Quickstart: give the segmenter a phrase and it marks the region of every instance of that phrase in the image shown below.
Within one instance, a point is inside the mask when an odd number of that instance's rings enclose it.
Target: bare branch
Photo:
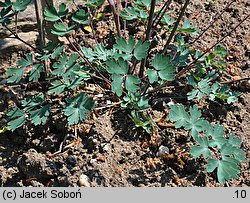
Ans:
[[[176,22],[172,31],[171,32],[169,37],[165,45],[163,50],[163,54],[165,54],[167,51],[167,49],[176,31],[176,29],[177,29],[180,22],[184,14],[188,4],[189,4],[190,0],[186,0],[184,5],[181,9],[180,13]]]
[[[223,14],[232,4],[234,1],[235,3],[235,0],[231,0],[231,2],[229,2],[226,6],[221,12],[221,13],[218,12],[213,19],[213,21],[206,27],[207,28],[203,30],[195,40],[190,43],[190,45],[194,43],[198,40],[199,40],[201,36],[203,36],[204,33],[212,26],[213,26],[213,25]]]

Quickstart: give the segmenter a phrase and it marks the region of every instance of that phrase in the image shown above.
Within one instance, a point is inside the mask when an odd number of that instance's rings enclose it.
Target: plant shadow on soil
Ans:
[[[46,151],[54,152],[58,149],[63,137],[61,133],[53,134],[50,132],[45,133],[44,127],[40,126],[40,133],[37,126],[33,133],[20,130],[14,135],[9,133],[2,134],[1,145],[1,156],[5,158],[0,164],[5,167],[1,169],[1,186],[8,186],[77,186],[79,177],[83,173],[89,176],[92,186],[165,186],[173,184],[173,178],[177,178],[179,172],[183,172],[176,163],[176,158],[162,161],[156,157],[157,147],[149,147],[142,149],[141,145],[145,140],[149,141],[150,137],[142,131],[135,129],[131,120],[123,111],[117,111],[112,118],[104,114],[95,123],[87,136],[80,134],[82,140],[78,147],[59,154],[54,157],[46,157]],[[195,165],[194,169],[187,169],[192,176],[195,176],[198,165],[191,161],[188,166]],[[109,146],[107,150],[102,150],[105,145]],[[163,140],[164,145],[171,142]],[[93,138],[99,141],[95,141],[93,147]],[[185,172],[180,178],[186,176]],[[104,160],[100,159],[104,156]],[[45,147],[50,145],[50,148]]]
[[[119,110],[110,115],[104,114],[100,114],[87,135],[80,131],[79,134],[81,141],[78,146],[61,153],[53,157],[46,157],[46,151],[54,152],[58,150],[66,132],[61,131],[58,125],[44,126],[33,128],[27,133],[27,129],[20,129],[13,134],[8,132],[1,135],[1,157],[3,157],[0,168],[1,172],[1,186],[26,186],[30,185],[37,186],[77,186],[81,174],[85,174],[89,177],[92,186],[202,186],[206,186],[209,181],[214,183],[217,174],[213,173],[208,176],[205,172],[203,158],[193,159],[189,154],[185,155],[181,154],[188,151],[187,145],[192,145],[192,139],[188,136],[186,131],[169,128],[160,127],[158,132],[161,139],[157,146],[150,144],[151,136],[139,129],[135,129],[134,125],[127,112]],[[214,109],[215,114],[210,111],[211,121],[215,118],[227,119],[227,111],[231,110],[238,111],[240,107],[236,105],[228,109],[216,103],[212,103],[209,109]],[[168,147],[172,156],[162,159],[156,156],[160,144]],[[223,107],[226,111],[220,111]],[[239,114],[238,118],[243,118]],[[60,126],[64,124],[62,120]]]

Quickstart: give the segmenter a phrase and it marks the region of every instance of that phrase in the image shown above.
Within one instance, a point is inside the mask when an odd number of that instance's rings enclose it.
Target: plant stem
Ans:
[[[38,48],[43,49],[41,48],[45,47],[45,36],[44,21],[43,10],[41,0],[35,0],[34,5],[35,3],[35,10],[37,23],[37,27],[39,35],[39,43],[40,47]],[[49,70],[49,60],[47,59],[43,62],[44,68],[44,72],[41,74],[40,78],[43,82],[48,74]]]
[[[138,61],[137,60],[133,55],[132,57],[132,61],[131,59],[132,64],[130,68],[129,69],[128,73],[130,74],[134,74],[135,69]]]
[[[209,52],[216,46],[220,43],[234,31],[248,18],[250,17],[250,14],[249,14],[242,20],[224,36],[213,45],[210,48],[206,49],[207,50],[196,59],[192,62],[185,68],[180,71],[180,72],[176,74],[176,78],[180,77],[182,75],[187,71],[192,68],[194,64],[196,64],[197,61]]]
[[[192,62],[185,68],[178,73],[176,75],[175,80],[181,76],[187,71],[193,67],[198,61],[201,58],[217,45],[220,43],[234,31],[246,20],[250,17],[250,14],[248,14],[245,18],[238,23],[235,27],[231,29],[231,31],[219,40],[205,52],[200,56]],[[164,84],[159,86],[153,90],[149,92],[146,93],[146,92],[142,95],[146,95],[151,94],[160,90],[163,88],[172,81],[168,81],[170,82],[165,82]]]
[[[65,36],[67,40],[73,48],[79,55],[87,64],[90,68],[100,75],[102,77],[97,76],[93,74],[85,72],[87,73],[85,74],[88,74],[98,79],[104,80],[106,83],[111,84],[111,82],[102,74],[93,66],[85,56],[82,50],[77,48],[77,47],[78,46],[74,45],[78,43],[73,43],[68,36]],[[60,17],[60,22],[64,24],[63,20]],[[45,0],[46,2],[47,4],[47,0]]]
[[[153,24],[154,14],[155,7],[156,3],[156,0],[151,0],[151,4],[149,17],[147,26],[146,35],[146,39],[144,40],[149,40],[151,35],[151,29]],[[144,73],[145,66],[147,61],[148,53],[147,53],[146,57],[142,60],[141,65],[139,72],[139,78],[142,78]]]
[[[186,9],[188,4],[189,4],[190,0],[186,0],[184,6],[182,7],[179,15],[173,29],[170,34],[170,35],[165,45],[163,50],[163,54],[165,54],[167,51],[167,49],[175,33],[182,18]]]
[[[100,75],[102,77],[94,76],[92,73],[92,76],[96,78],[104,80],[106,83],[111,84],[111,82],[102,74],[92,65],[86,57],[82,50],[81,49],[77,49],[79,48],[74,44],[79,44],[75,42],[73,42],[71,41],[69,37],[70,36],[65,35],[67,36],[65,36],[67,40],[69,43],[73,48],[79,55],[87,64],[90,68]],[[61,18],[59,19],[62,24],[64,24],[64,22]],[[47,0],[45,0],[46,2],[47,4]],[[87,73],[90,75],[91,75],[91,74]]]
[[[45,45],[45,35],[43,27],[43,16],[41,12],[42,12],[41,4],[40,4],[39,0],[35,0],[35,9],[37,22],[37,26],[39,35],[40,48],[43,48]]]
[[[126,27],[127,23],[125,18],[124,21],[124,34],[126,38]],[[124,8],[126,9],[128,4],[128,0],[125,0],[125,7]]]
[[[117,25],[119,30],[120,36],[121,38],[122,34],[121,29],[120,18],[119,14],[122,6],[121,7],[121,3],[120,0],[116,0],[117,8],[116,12],[117,20]]]
[[[122,36],[120,28],[120,23],[118,11],[117,12],[115,4],[113,0],[108,0],[109,3],[112,9],[112,10],[114,17],[116,27],[117,31],[117,36],[120,37]]]
[[[17,24],[18,18],[18,14],[19,13],[15,12],[15,30],[16,36],[18,34],[17,31]]]
[[[190,43],[190,45],[195,43],[196,41],[200,39],[201,35],[202,37],[204,33],[212,26],[213,26],[213,25],[223,14],[226,10],[228,8],[235,2],[235,0],[231,0],[231,2],[229,2],[226,6],[221,12],[222,13],[217,12],[217,13],[213,19],[213,21],[206,27],[207,28],[203,30],[195,40]]]
[[[27,42],[22,39],[14,32],[8,27],[5,25],[4,26],[7,30],[11,32],[12,36],[13,34],[15,38],[23,43],[28,46],[35,51],[39,53],[44,53],[39,49],[38,49]]]
[[[50,41],[54,42],[58,41],[58,37],[57,35],[53,35],[51,32],[51,30],[53,27],[54,23],[49,21],[45,21],[43,26],[44,26],[45,31],[46,35],[46,38]],[[53,4],[53,0],[40,0],[42,11],[43,9],[43,12],[46,7],[50,8],[54,6]],[[45,18],[44,13],[43,14],[43,18]]]
[[[90,24],[92,31],[93,37],[95,41],[96,45],[98,43],[94,29],[93,22],[92,13],[92,9],[88,7],[89,17]]]
[[[79,50],[75,45],[69,38],[70,37],[66,37],[68,42],[70,43],[70,44],[75,50],[79,55],[87,64],[90,68],[98,73],[100,73],[98,74],[102,77],[101,78],[97,76],[95,76],[92,74],[93,77],[100,79],[102,78],[105,82],[111,84],[111,82],[104,76],[99,72],[97,70],[88,60],[85,56],[84,53],[83,53],[80,51]],[[88,74],[90,75],[89,72]]]
[[[149,17],[148,22],[146,33],[146,40],[149,40],[151,35],[151,29],[153,24],[154,14],[156,2],[156,0],[151,0],[151,4]]]
[[[221,84],[228,84],[232,83],[237,82],[248,80],[250,80],[250,77],[245,77],[247,78],[242,78],[234,80],[226,81],[221,82]]]
[[[79,11],[80,8],[79,7],[76,3],[75,0],[72,1],[72,2],[78,11]]]
[[[118,12],[119,11],[122,9],[121,1],[120,0],[116,0],[117,8]],[[117,13],[119,14],[119,12]]]
[[[153,25],[151,26],[155,27],[159,24],[164,15],[169,7],[172,1],[173,0],[167,0],[158,13],[155,17],[153,23]]]

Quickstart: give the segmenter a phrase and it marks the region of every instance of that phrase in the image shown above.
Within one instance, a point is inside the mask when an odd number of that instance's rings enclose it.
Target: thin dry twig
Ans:
[[[190,1],[191,0],[186,0],[185,3],[181,9],[180,13],[175,24],[173,29],[170,34],[162,52],[164,53],[162,54],[166,54],[167,50],[168,47],[172,39],[173,38],[177,28],[178,28],[178,26],[183,16],[188,5]]]
[[[119,17],[118,8],[117,10],[115,4],[113,0],[108,0],[109,3],[112,9],[112,10],[114,17],[116,27],[117,31],[117,36],[120,37],[122,36],[120,28],[120,21]]]
[[[162,7],[156,16],[155,16],[152,27],[154,28],[155,27],[159,24],[164,15],[169,7],[172,1],[173,0],[167,0]]]
[[[220,83],[222,84],[226,84],[235,83],[247,80],[250,80],[250,77],[245,77],[247,78],[242,78],[234,80],[224,81]]]
[[[194,43],[198,40],[199,40],[201,36],[203,36],[204,33],[212,26],[213,26],[213,25],[223,14],[232,4],[233,2],[234,4],[235,0],[231,0],[231,2],[229,2],[226,6],[220,13],[218,11],[217,13],[213,19],[213,20],[199,35],[195,40],[190,43],[190,45]]]
[[[70,134],[66,134],[63,140],[60,144],[58,151],[57,151],[50,155],[51,157],[56,155],[62,152],[63,151],[63,146],[66,140],[70,137],[76,138],[73,136],[75,135]],[[64,147],[65,149],[66,147],[67,146]]]
[[[41,50],[33,46],[27,42],[23,40],[23,39],[19,37],[19,35],[14,32],[8,27],[5,25],[4,26],[14,37],[15,38],[23,43],[28,46],[35,51],[39,53],[43,53]]]
[[[153,23],[154,16],[154,12],[156,3],[156,0],[152,0],[151,3],[150,12],[148,20],[147,28],[146,33],[146,39],[144,40],[149,40],[151,36],[151,31]],[[146,56],[141,63],[141,66],[139,72],[139,78],[142,78],[143,76],[146,63],[148,55],[148,52]]]
[[[201,58],[209,52],[216,46],[220,43],[234,31],[246,20],[250,17],[250,14],[249,14],[234,27],[224,36],[220,39],[213,45],[210,48],[206,49],[207,50],[192,62],[185,68],[180,71],[180,72],[176,74],[176,78],[180,77],[182,75],[187,71],[193,67],[193,65],[197,63],[200,58]]]
[[[113,107],[118,105],[121,104],[121,100],[120,102],[116,102],[109,105],[104,106],[95,108],[94,110],[100,110]]]

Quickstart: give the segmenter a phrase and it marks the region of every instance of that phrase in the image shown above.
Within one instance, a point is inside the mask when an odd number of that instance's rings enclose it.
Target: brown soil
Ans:
[[[97,113],[92,122],[80,124],[77,140],[72,133],[72,129],[66,132],[64,128],[65,124],[63,120],[46,125],[34,128],[27,126],[17,130],[13,133],[9,132],[0,134],[0,186],[79,186],[79,179],[82,174],[88,175],[91,186],[140,186],[160,187],[169,186],[206,186],[210,187],[221,186],[217,181],[215,173],[209,174],[205,172],[205,162],[203,158],[193,159],[189,153],[189,147],[195,144],[186,131],[162,126],[153,138],[135,128],[132,122],[125,112],[114,108]],[[210,121],[224,124],[227,134],[234,133],[243,140],[242,147],[247,156],[247,161],[241,164],[241,174],[237,180],[228,181],[224,186],[250,186],[249,166],[250,154],[249,150],[250,126],[250,100],[249,83],[244,82],[233,85],[234,89],[242,92],[238,103],[231,105],[212,103],[203,109]],[[250,32],[249,28],[250,18],[221,43],[229,50],[229,62],[228,81],[235,76],[250,77]],[[207,32],[203,36],[194,46],[203,49],[208,47],[227,32],[250,12],[250,4],[248,0],[237,0],[224,14],[220,20]],[[186,16],[201,30],[207,26],[214,14],[225,6],[226,0],[211,1],[195,0],[189,5]],[[17,86],[10,88],[4,84],[4,68],[9,64],[5,61],[1,66],[0,73],[3,74],[0,78],[0,120],[0,130],[6,123],[4,116],[8,106],[27,93],[27,87]],[[168,146],[170,155],[162,157],[158,155],[160,145]],[[156,116],[162,117],[165,112],[161,109],[151,111]],[[85,44],[90,46],[93,40],[86,38]],[[57,153],[62,143],[64,149]],[[13,57],[11,63],[17,58]],[[104,43],[109,43],[107,38]],[[19,92],[18,96],[13,92]],[[161,98],[162,95],[155,95]]]

